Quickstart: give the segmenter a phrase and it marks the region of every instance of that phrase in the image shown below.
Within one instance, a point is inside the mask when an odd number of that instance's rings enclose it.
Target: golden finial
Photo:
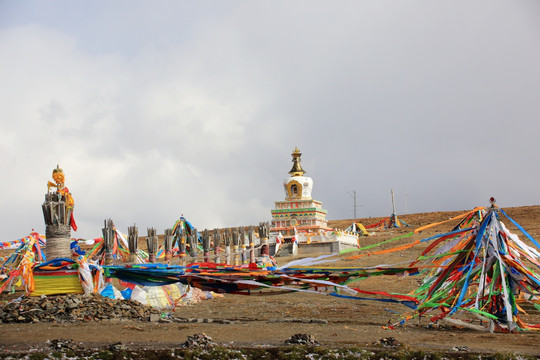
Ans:
[[[300,151],[296,146],[292,154],[293,160],[292,158],[293,166],[289,173],[292,176],[302,176],[306,173],[305,172],[302,168],[301,163],[301,157],[302,153]]]

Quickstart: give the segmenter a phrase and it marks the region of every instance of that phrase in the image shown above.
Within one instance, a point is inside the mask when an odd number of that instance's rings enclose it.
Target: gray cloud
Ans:
[[[5,105],[0,108],[0,164],[4,170],[0,215],[6,224],[0,234],[5,241],[26,235],[32,228],[43,231],[40,206],[52,168],[59,162],[67,174],[67,183],[74,196],[81,237],[98,237],[104,218],[112,217],[122,231],[135,222],[143,229],[154,225],[161,232],[183,214],[199,228],[248,224],[269,219],[273,201],[283,199],[282,182],[290,168],[290,153],[296,145],[303,151],[303,166],[314,180],[314,197],[322,201],[331,219],[352,217],[351,188],[357,191],[360,216],[382,216],[391,213],[390,189],[395,187],[398,212],[468,209],[485,203],[493,194],[503,206],[539,204],[536,180],[540,174],[536,142],[540,109],[540,22],[540,7],[536,1],[443,2],[417,1],[343,2],[339,5],[315,1],[258,3],[140,2],[96,4],[27,1],[0,5],[0,47],[7,56],[0,57],[0,75],[6,85],[0,89]]]

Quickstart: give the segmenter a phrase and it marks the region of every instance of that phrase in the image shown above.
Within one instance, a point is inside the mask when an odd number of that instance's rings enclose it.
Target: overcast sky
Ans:
[[[397,214],[445,210],[462,210],[488,204],[489,196],[496,197],[500,206],[540,205],[539,177],[540,101],[540,0],[418,1],[142,1],[0,0],[0,188],[0,242],[26,236],[32,229],[45,233],[41,206],[53,168],[60,163],[75,201],[75,218],[80,228],[72,237],[89,238],[100,237],[104,219],[111,218],[122,232],[135,223],[143,235],[149,226],[161,233],[183,214],[199,229],[253,224],[270,219],[274,201],[285,199],[282,183],[292,165],[290,154],[296,145],[303,152],[302,165],[314,182],[313,198],[322,201],[330,219],[353,218],[352,189],[357,191],[358,217],[391,215],[390,188],[395,188]]]

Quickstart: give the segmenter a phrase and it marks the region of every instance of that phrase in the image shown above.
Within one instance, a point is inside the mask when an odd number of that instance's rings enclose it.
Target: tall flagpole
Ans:
[[[394,190],[392,187],[391,191],[392,203],[393,213],[391,214],[395,215],[396,213],[395,209],[394,194]]]

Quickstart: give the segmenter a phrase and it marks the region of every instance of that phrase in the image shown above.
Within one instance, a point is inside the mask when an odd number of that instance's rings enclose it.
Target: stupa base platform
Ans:
[[[298,255],[302,256],[305,255],[312,255],[329,254],[339,252],[346,249],[357,248],[357,246],[337,241],[330,241],[332,242],[302,243],[298,244]],[[293,255],[293,243],[286,243],[280,245],[278,254],[273,256],[281,257]],[[276,244],[270,244],[270,254],[275,254]]]

